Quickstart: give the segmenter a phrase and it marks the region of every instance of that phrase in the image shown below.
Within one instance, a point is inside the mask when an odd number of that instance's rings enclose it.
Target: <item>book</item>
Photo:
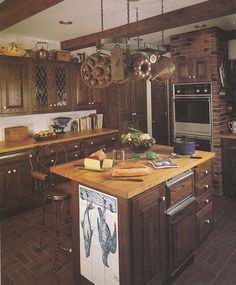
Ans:
[[[157,169],[170,168],[174,168],[178,167],[178,165],[170,159],[168,158],[163,158],[163,159],[156,161],[149,161],[149,162],[153,167]]]

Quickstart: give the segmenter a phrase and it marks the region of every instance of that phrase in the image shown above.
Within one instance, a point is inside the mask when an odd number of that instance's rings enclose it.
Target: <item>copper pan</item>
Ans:
[[[160,56],[156,62],[157,63],[152,64],[151,67],[151,80],[165,81],[169,79],[174,72],[175,70],[175,66],[171,59],[165,56]]]

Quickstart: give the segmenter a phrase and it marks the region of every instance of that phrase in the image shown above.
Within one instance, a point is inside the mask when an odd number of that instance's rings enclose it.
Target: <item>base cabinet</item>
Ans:
[[[20,153],[13,156],[9,158],[2,158],[0,161],[0,198],[0,217],[3,218],[36,205],[39,201],[39,196],[37,195],[31,175],[31,168],[29,162],[29,153]]]
[[[166,255],[165,216],[164,212],[165,208],[164,187],[162,185],[155,188],[150,192],[132,200],[131,205],[132,242],[132,252],[131,256],[133,269],[132,274],[132,284],[138,285],[151,284],[162,284],[166,277]]]
[[[222,142],[222,148],[223,168],[222,166],[223,174],[223,190],[225,195],[229,197],[236,197],[236,140],[234,139],[223,139]]]

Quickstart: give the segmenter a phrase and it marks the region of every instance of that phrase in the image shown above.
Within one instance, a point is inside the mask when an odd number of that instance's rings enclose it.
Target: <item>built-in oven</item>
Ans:
[[[184,135],[189,137],[193,136],[197,139],[203,138],[203,143],[207,140],[211,140],[212,130],[212,90],[211,83],[191,83],[187,84],[173,84],[173,100],[174,122],[174,130],[175,136],[179,136]]]
[[[173,92],[174,92],[173,96],[174,124],[175,134],[191,135],[206,136],[211,136],[212,131],[211,112],[212,114],[211,99],[211,83],[191,83],[189,84],[174,84]]]

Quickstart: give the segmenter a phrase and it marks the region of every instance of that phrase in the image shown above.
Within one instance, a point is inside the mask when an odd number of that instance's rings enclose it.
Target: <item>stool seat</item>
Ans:
[[[52,185],[48,185],[48,186],[47,190],[45,194],[47,198],[55,201],[61,201],[65,200],[70,199],[71,195],[69,191],[70,187],[70,182],[63,182]]]

